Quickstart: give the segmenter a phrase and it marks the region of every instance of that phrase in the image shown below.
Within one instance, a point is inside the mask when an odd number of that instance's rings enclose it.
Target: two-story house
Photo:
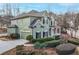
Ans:
[[[44,11],[40,12],[33,10],[29,12],[24,14],[19,15],[12,19],[11,24],[12,25],[17,25],[18,26],[18,30],[22,39],[25,39],[27,35],[33,35],[34,40],[35,39],[38,38],[51,37],[55,35],[59,35],[60,34],[60,29],[61,28],[57,26],[59,25],[55,26],[56,22],[52,14],[51,17],[47,11]],[[56,29],[58,28],[58,30]],[[57,31],[58,31],[59,31],[58,33]]]

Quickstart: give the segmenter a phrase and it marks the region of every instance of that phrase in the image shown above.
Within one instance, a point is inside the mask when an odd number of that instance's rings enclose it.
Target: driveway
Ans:
[[[0,54],[1,54],[11,49],[16,47],[17,45],[21,45],[28,42],[28,41],[23,39],[19,39],[17,40],[5,41],[1,41],[0,39]]]

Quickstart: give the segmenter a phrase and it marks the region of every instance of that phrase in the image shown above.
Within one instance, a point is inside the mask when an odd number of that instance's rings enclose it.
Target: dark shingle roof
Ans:
[[[33,26],[37,21],[37,19],[34,19],[30,24],[30,26],[28,27],[33,28]]]
[[[39,13],[39,12],[35,10],[31,10],[31,11],[27,13]]]
[[[21,14],[11,19],[13,19],[14,20],[26,17],[34,16],[35,17],[44,17],[45,15],[49,17],[49,14],[46,10],[44,11],[39,12],[35,10],[33,10],[27,13]],[[51,13],[51,15],[54,15],[54,13]]]

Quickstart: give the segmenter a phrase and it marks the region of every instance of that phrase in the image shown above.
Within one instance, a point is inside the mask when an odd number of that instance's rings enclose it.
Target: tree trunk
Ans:
[[[73,37],[73,35],[72,37],[73,33],[72,29],[70,30],[71,34],[71,39]]]

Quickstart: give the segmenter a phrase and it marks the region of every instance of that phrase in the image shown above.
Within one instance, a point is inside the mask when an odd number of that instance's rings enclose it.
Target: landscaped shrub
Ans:
[[[38,49],[42,48],[46,48],[46,44],[45,43],[41,43],[37,42],[34,44],[34,47]]]
[[[34,48],[38,48],[39,49],[40,48],[40,44],[41,43],[37,42],[34,44]]]
[[[28,35],[26,38],[26,40],[32,41],[33,37],[32,35]]]
[[[16,33],[11,33],[13,34],[10,34],[11,39],[19,39],[20,38],[20,34]]]
[[[79,45],[79,39],[76,39],[72,40],[68,40],[68,42],[76,45]]]
[[[17,46],[16,47],[16,51],[23,50],[24,45],[19,45]]]
[[[60,39],[60,35],[56,35],[55,38],[55,40],[59,40]]]
[[[55,47],[60,44],[60,40],[53,40],[51,41],[44,42],[42,43],[36,42],[34,45],[35,48],[42,48],[51,47]]]
[[[51,41],[45,42],[46,46],[49,47],[55,47],[60,44],[60,40],[53,40]]]
[[[46,48],[47,46],[47,44],[46,43],[42,43],[41,45],[40,43],[40,48]]]
[[[51,41],[55,39],[53,38],[42,38],[38,39],[32,39],[32,41],[33,43],[38,42],[42,43],[47,41]]]
[[[60,55],[66,55],[74,53],[76,46],[72,44],[68,43],[64,44],[61,44],[56,47],[56,52]]]

